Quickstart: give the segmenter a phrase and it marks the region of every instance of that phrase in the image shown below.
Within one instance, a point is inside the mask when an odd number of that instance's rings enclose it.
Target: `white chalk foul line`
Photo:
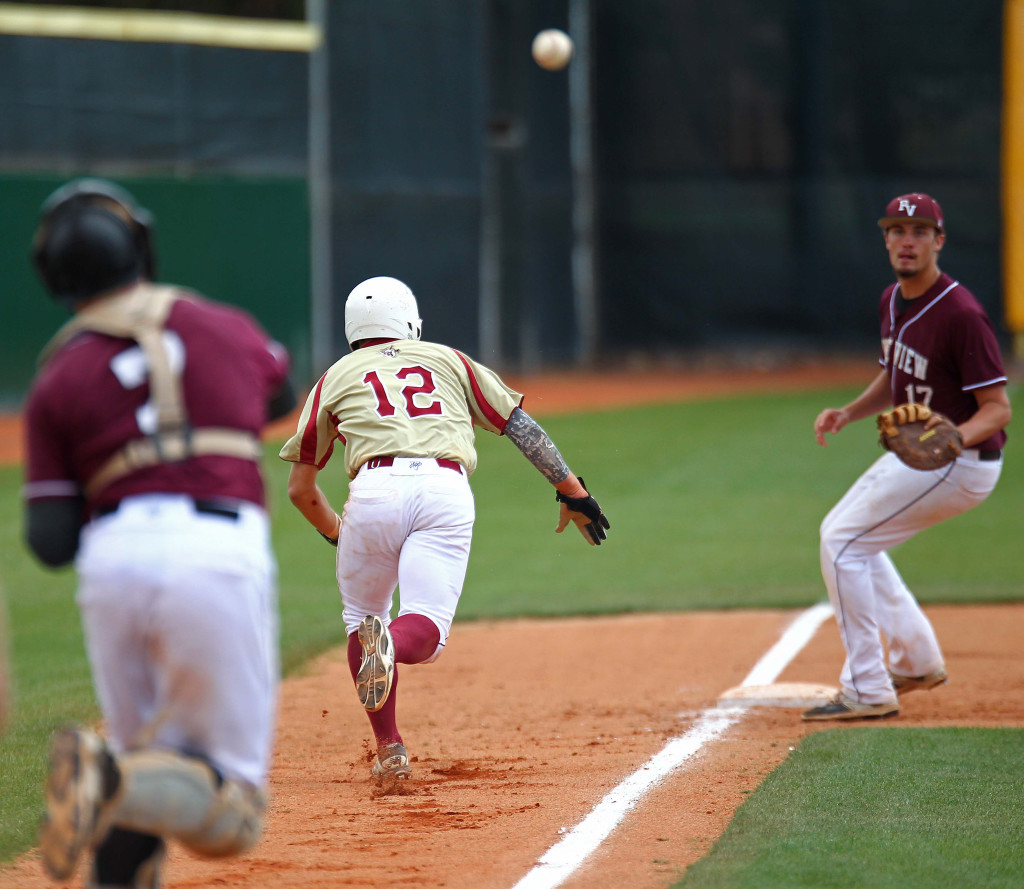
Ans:
[[[670,740],[665,747],[606,795],[587,817],[539,859],[537,864],[512,889],[553,889],[562,883],[602,842],[651,788],[708,744],[718,738],[743,717],[746,707],[728,709],[708,708],[684,735]],[[810,640],[818,628],[832,613],[831,605],[819,604],[802,613],[787,629],[775,645],[759,660],[742,684],[759,685],[771,683]]]

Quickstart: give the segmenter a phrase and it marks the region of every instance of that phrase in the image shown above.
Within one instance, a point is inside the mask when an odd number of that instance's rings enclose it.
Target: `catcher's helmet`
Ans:
[[[57,300],[71,304],[126,285],[140,278],[153,279],[155,271],[151,214],[139,205],[128,192],[108,180],[87,178],[71,181],[58,189],[42,204],[40,222],[33,239],[32,260],[45,286]]]
[[[419,316],[416,299],[410,288],[398,279],[384,276],[367,279],[357,285],[347,297],[345,309],[345,335],[350,345],[362,339],[379,338],[420,339],[422,320]]]

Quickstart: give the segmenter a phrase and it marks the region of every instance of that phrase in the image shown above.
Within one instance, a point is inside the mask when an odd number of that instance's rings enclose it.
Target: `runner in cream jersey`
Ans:
[[[572,521],[592,546],[606,539],[607,519],[546,434],[520,407],[524,397],[509,387],[494,372],[446,345],[419,341],[421,325],[415,297],[406,285],[394,278],[378,277],[360,283],[346,301],[346,337],[353,350],[328,369],[308,396],[294,434],[279,455],[293,464],[289,479],[289,498],[316,529],[337,548],[337,576],[348,640],[348,659],[359,699],[368,713],[378,750],[371,775],[381,783],[409,777],[409,758],[396,722],[397,664],[432,662],[442,651],[450,632],[468,564],[475,509],[468,477],[476,468],[474,425],[509,438],[556,489],[560,505],[559,532]],[[317,484],[317,476],[331,458],[336,443],[343,445],[350,492],[340,519]],[[400,609],[394,621],[390,618],[395,590],[400,587]]]
[[[345,471],[351,479],[368,460],[382,455],[439,458],[456,461],[471,475],[477,466],[473,424],[499,435],[503,433],[509,416],[524,397],[504,384],[496,374],[456,350],[441,344],[412,341],[388,341],[354,351],[337,362],[320,380],[304,407],[298,431],[281,453],[283,459],[324,467],[337,440],[344,446]]]

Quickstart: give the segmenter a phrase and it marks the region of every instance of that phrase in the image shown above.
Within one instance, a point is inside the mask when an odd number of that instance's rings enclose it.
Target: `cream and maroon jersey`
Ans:
[[[321,470],[330,458],[336,439],[344,445],[346,473],[352,479],[365,461],[382,456],[444,458],[459,461],[470,475],[477,465],[474,424],[501,436],[512,411],[521,404],[523,396],[507,386],[497,374],[449,346],[429,342],[395,340],[362,347],[341,358],[323,375],[308,396],[300,416],[296,433],[284,444],[279,456],[286,461],[312,464]]]

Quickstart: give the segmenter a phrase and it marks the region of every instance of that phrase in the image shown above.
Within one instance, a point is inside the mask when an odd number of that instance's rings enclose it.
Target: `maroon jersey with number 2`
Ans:
[[[143,436],[153,418],[145,359],[140,348],[130,341],[85,331],[63,346],[42,369],[29,396],[26,409],[27,447],[25,499],[78,494],[81,484],[127,441]],[[185,291],[192,299],[177,301],[166,323],[165,332],[170,359],[182,374],[184,399],[192,428],[226,427],[249,431],[258,436],[267,419],[267,404],[289,373],[288,352],[267,335],[251,315],[235,307],[207,300]],[[137,494],[175,492],[198,498],[228,498],[264,504],[264,487],[257,462],[227,456],[207,455],[176,463],[167,463],[140,469],[103,489],[88,510]]]
[[[882,294],[879,309],[882,349],[880,362],[889,372],[893,405],[911,402],[923,403],[959,424],[970,418],[979,408],[972,392],[992,385],[1005,384],[1007,380],[994,328],[986,313],[971,292],[943,273],[934,285],[922,296],[908,301],[901,297],[899,283],[888,286]],[[1001,430],[976,446],[982,450],[1003,448],[1007,434]]]

